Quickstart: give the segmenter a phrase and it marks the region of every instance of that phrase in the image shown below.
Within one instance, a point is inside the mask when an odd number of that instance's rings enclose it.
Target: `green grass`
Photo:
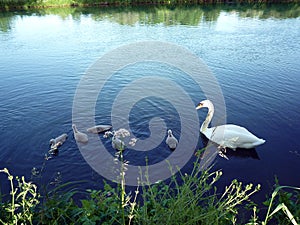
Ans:
[[[7,175],[11,191],[9,200],[5,201],[0,194],[0,224],[109,224],[210,224],[259,224],[263,225],[270,224],[296,224],[300,222],[300,188],[280,186],[276,180],[276,187],[273,193],[264,203],[267,209],[265,216],[261,218],[257,218],[257,205],[251,201],[251,196],[260,190],[260,185],[244,184],[234,179],[224,190],[217,190],[216,184],[222,175],[222,171],[200,171],[197,161],[191,174],[182,174],[177,170],[168,182],[158,182],[152,185],[149,184],[149,177],[148,173],[140,175],[140,186],[132,193],[128,193],[125,186],[125,178],[120,171],[120,185],[115,187],[105,184],[103,190],[88,190],[79,192],[76,188],[77,183],[60,184],[55,188],[42,196],[35,184],[25,181],[24,177],[20,178],[12,176],[7,169],[0,170]],[[253,216],[247,221],[241,221],[239,212],[244,212],[250,208],[253,212]],[[79,202],[74,200],[77,194],[84,195]]]
[[[277,221],[281,222],[277,224],[282,224],[286,225],[291,224],[295,225],[299,224],[300,220],[300,188],[288,186],[280,186],[276,177],[275,179],[276,187],[271,196],[271,198],[267,199],[264,203],[268,208],[265,219],[262,223],[263,225],[268,223],[269,220],[273,218]]]

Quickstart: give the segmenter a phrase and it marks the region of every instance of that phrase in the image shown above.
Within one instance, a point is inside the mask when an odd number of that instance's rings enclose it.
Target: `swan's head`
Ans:
[[[77,128],[75,124],[72,124],[72,126],[73,132],[78,133],[78,132]]]
[[[168,136],[172,136],[172,130],[169,129],[168,132]]]
[[[55,140],[53,139],[52,138],[49,142],[50,145],[54,145],[55,144]]]
[[[203,108],[212,108],[213,106],[212,102],[209,100],[204,100],[202,101],[197,105],[196,110]]]

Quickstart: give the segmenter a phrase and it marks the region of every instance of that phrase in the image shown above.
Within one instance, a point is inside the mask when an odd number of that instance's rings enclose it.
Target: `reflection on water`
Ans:
[[[53,8],[30,11],[20,12],[21,16],[32,15],[42,16],[51,14],[53,15],[57,15],[63,19],[67,19],[71,16],[73,20],[80,20],[81,15],[89,15],[95,20],[107,20],[118,23],[122,25],[149,24],[147,25],[156,24],[163,24],[167,26],[174,25],[183,25],[196,26],[203,22],[213,22],[218,20],[221,12],[237,13],[240,18],[254,18],[263,19],[274,18],[278,19],[295,18],[300,17],[300,7],[296,4],[291,4],[287,5],[270,5],[272,6],[261,5],[257,7],[241,6],[201,6],[171,7],[167,6],[155,7],[147,7],[105,8]],[[2,32],[6,32],[10,29],[13,22],[15,13],[9,12],[11,13],[3,13],[0,17],[0,29]]]
[[[235,150],[228,148],[222,148],[216,144],[209,142],[209,141],[206,137],[206,136],[201,133],[202,134],[200,134],[203,145],[204,146],[208,147],[208,148],[212,155],[213,153],[217,154],[218,153],[220,157],[222,157],[228,160],[232,158],[232,157],[237,158],[250,158],[258,160],[260,159],[258,154],[255,148],[249,149],[238,148]],[[206,149],[206,152],[202,155],[208,154]]]
[[[252,148],[254,149],[236,149],[235,151],[231,149],[226,149],[226,152],[223,153],[230,159],[231,157],[244,158],[250,158],[258,160],[260,159],[256,150],[256,149]]]
[[[300,87],[299,70],[299,28],[299,19],[285,19],[299,17],[299,7],[295,5],[278,5],[269,7],[264,6],[256,8],[229,6],[223,7],[208,7],[196,6],[187,8],[183,7],[117,8],[63,8],[0,14],[0,163],[0,167],[8,167],[13,174],[24,175],[29,173],[33,167],[44,168],[42,184],[57,180],[53,175],[61,171],[63,182],[88,179],[90,183],[85,186],[95,185],[99,189],[99,175],[89,167],[80,154],[72,133],[72,102],[78,82],[89,66],[99,57],[118,46],[141,40],[156,40],[172,42],[189,49],[207,63],[220,83],[225,99],[227,110],[227,121],[248,128],[267,140],[266,144],[256,148],[260,161],[252,150],[241,156],[242,151],[227,152],[228,161],[218,157],[216,166],[224,170],[224,184],[236,178],[244,182],[262,183],[266,190],[276,174],[282,183],[299,186],[299,180],[296,173],[299,169],[299,130],[298,125],[300,120],[299,109]],[[103,92],[109,97],[115,96],[124,87],[134,79],[133,75],[139,78],[139,71],[165,75],[168,80],[172,79],[188,93],[196,104],[205,97],[195,82],[174,68],[157,67],[156,71],[148,63],[137,68],[133,66],[125,68],[106,82],[107,87]],[[179,123],[172,122],[178,118],[171,106],[161,111],[160,101],[149,97],[146,102],[140,102],[134,106],[130,115],[130,126],[135,130],[131,132],[141,140],[148,138],[152,130],[146,127],[154,121],[149,119],[149,115],[141,111],[147,107],[155,115],[165,118],[168,126],[173,126],[176,137],[180,137],[180,133],[175,133]],[[58,156],[44,162],[44,155],[49,149],[49,139],[65,132],[70,136],[67,141],[60,149]],[[107,105],[104,99],[96,104],[97,113],[96,122],[100,124],[109,124],[110,120],[111,98],[107,98]],[[160,162],[171,154],[163,140],[159,149],[148,157],[150,162]],[[144,152],[126,151],[126,157],[134,159],[129,163],[140,165],[140,161],[144,162]],[[216,152],[212,145],[205,152],[203,163],[214,161]],[[199,120],[203,121],[206,115],[205,111],[199,112]],[[189,171],[195,156],[182,172]],[[134,117],[138,112],[142,112],[140,117]],[[110,146],[109,142],[102,141]]]

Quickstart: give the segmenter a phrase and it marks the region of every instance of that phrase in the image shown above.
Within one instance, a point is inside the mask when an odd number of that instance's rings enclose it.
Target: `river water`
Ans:
[[[227,159],[217,155],[213,162],[215,169],[222,169],[224,174],[220,182],[220,188],[235,178],[247,183],[262,183],[262,191],[257,198],[263,199],[273,185],[275,175],[282,185],[300,186],[299,172],[300,168],[300,145],[298,141],[300,134],[300,62],[300,25],[299,8],[292,6],[278,6],[268,8],[226,7],[202,7],[198,6],[173,8],[161,7],[144,8],[94,9],[67,8],[36,11],[0,13],[0,169],[7,167],[14,175],[25,175],[28,179],[32,178],[31,171],[34,166],[42,173],[42,178],[33,177],[37,183],[48,185],[61,182],[85,180],[84,188],[100,188],[102,177],[89,165],[81,153],[85,150],[78,147],[72,133],[72,117],[74,98],[80,82],[91,66],[99,59],[121,47],[143,42],[177,46],[201,59],[207,66],[221,89],[226,108],[226,122],[240,125],[245,127],[258,136],[265,139],[266,143],[251,150],[226,151]],[[191,142],[196,144],[195,149],[188,149],[191,158],[183,169],[188,172],[195,157],[192,151],[203,148],[203,142],[199,135],[199,128],[207,113],[206,109],[189,113],[197,116],[197,120],[187,117],[188,126],[184,126],[174,104],[187,109],[193,108],[202,100],[215,94],[206,95],[205,87],[190,77],[188,73],[173,66],[151,60],[123,67],[106,80],[97,100],[95,104],[96,117],[94,119],[96,124],[112,124],[114,118],[121,123],[116,129],[121,128],[123,120],[128,120],[132,138],[133,136],[150,149],[141,151],[127,150],[126,156],[132,165],[145,165],[145,157],[153,164],[160,162],[174,154],[165,145],[166,129],[172,129],[175,136],[187,147]],[[59,149],[59,154],[46,161],[50,139],[66,132],[69,137]],[[177,98],[168,85],[159,82],[159,78],[172,81],[188,95],[192,105],[182,99],[179,93],[177,103],[168,102],[167,94]],[[142,97],[134,103],[132,97],[123,99],[119,109],[120,115],[113,112],[112,107],[115,100],[125,87],[130,95]],[[133,82],[144,77],[149,77],[157,83],[142,84],[142,89],[135,89]],[[101,141],[112,157],[114,153],[109,141],[100,136]],[[153,142],[142,142],[153,135],[156,125],[161,126]],[[180,62],[188,56],[180,52],[172,55]],[[5,175],[0,175],[2,190],[7,191]],[[128,117],[120,116],[128,105],[132,106]],[[157,97],[156,85],[164,88],[166,93],[160,93]],[[152,49],[147,50],[153,54],[161,55],[165,51],[156,52]],[[133,55],[125,52],[122,56],[122,60]],[[152,94],[147,93],[147,87],[154,90]],[[197,135],[188,135],[194,132],[197,127]],[[217,113],[219,103],[215,101]]]

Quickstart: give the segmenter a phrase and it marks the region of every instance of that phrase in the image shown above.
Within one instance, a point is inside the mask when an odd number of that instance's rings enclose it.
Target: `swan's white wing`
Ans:
[[[227,125],[223,125],[206,129],[205,132],[203,132],[206,137],[212,141],[222,146],[232,148],[232,149],[239,148],[252,148],[260,144],[264,143],[264,140],[260,139],[247,130],[246,128],[235,125],[229,124],[225,124]]]

